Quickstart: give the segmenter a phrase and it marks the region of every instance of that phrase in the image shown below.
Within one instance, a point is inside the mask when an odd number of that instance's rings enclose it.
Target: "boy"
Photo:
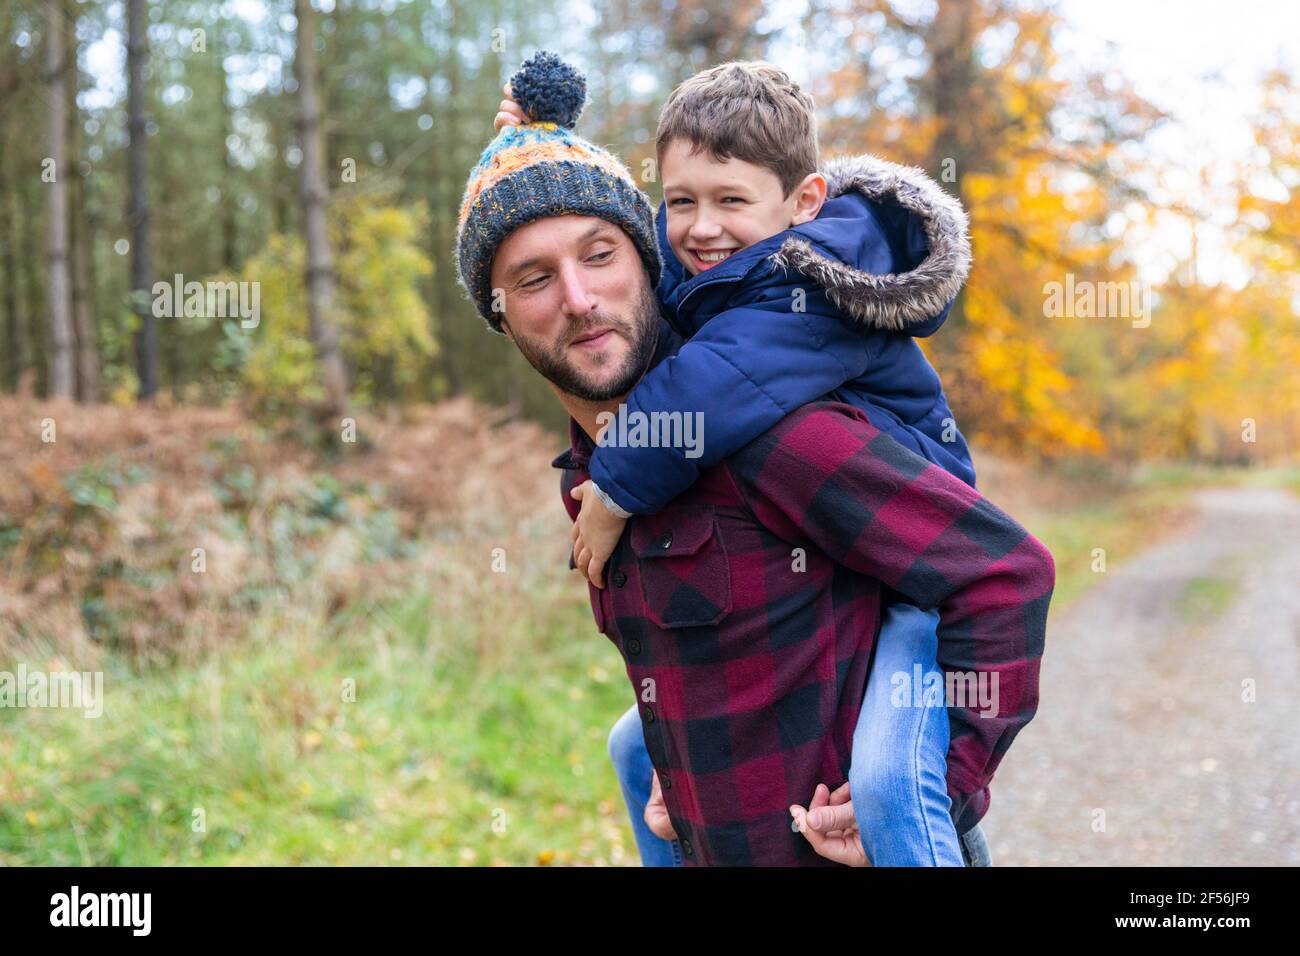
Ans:
[[[603,569],[631,514],[655,514],[694,483],[701,472],[742,448],[796,408],[825,394],[855,406],[879,429],[973,486],[974,469],[937,377],[912,337],[932,334],[944,321],[970,265],[966,218],[959,205],[921,173],[868,157],[845,158],[819,166],[813,101],[779,69],[765,63],[729,63],[697,74],[672,92],[660,116],[655,145],[665,194],[657,224],[665,269],[657,291],[665,316],[688,341],[677,354],[650,371],[628,398],[625,413],[629,422],[698,420],[704,439],[686,450],[653,440],[617,445],[614,436],[636,434],[625,427],[606,428],[590,464],[591,481],[573,490],[582,507],[574,528],[574,562],[601,588]],[[917,709],[889,699],[898,675],[936,673],[936,615],[895,601],[884,615],[854,742],[849,784],[866,855],[873,865],[963,865],[945,782],[949,727],[933,700]],[[535,88],[525,67],[508,89],[497,124],[525,123]]]

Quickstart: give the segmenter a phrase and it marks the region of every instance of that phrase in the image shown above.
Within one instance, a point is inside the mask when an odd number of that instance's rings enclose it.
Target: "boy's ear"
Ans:
[[[810,173],[794,190],[793,195],[795,202],[790,225],[796,225],[815,220],[826,200],[828,188],[825,177],[819,172]]]

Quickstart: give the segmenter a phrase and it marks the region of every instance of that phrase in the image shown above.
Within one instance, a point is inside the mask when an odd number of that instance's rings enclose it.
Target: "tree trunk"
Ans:
[[[223,269],[233,273],[237,267],[237,216],[235,165],[227,141],[233,130],[231,110],[227,101],[228,78],[222,57],[217,57],[216,62],[221,75],[218,87],[220,93],[219,114],[221,119],[219,148],[222,160],[221,204],[222,208],[221,259]]]
[[[453,250],[454,232],[457,216],[448,186],[454,175],[445,155],[450,149],[436,148],[429,151],[431,180],[430,197],[432,213],[429,220],[428,239],[429,254],[434,266],[431,278],[432,327],[439,352],[431,363],[436,371],[440,372],[448,395],[459,394],[462,389],[458,364],[451,353],[455,352],[453,315],[457,305]],[[454,128],[450,121],[451,97],[440,102],[433,95],[431,82],[428,98],[430,116],[434,118],[433,130],[448,131]],[[431,396],[438,399],[444,395]]]
[[[97,403],[100,399],[99,347],[92,288],[89,276],[89,258],[92,245],[89,223],[85,215],[85,179],[79,179],[76,185],[77,200],[74,205],[71,248],[73,293],[73,313],[77,343],[77,396],[82,403]]]
[[[971,117],[979,114],[979,105],[973,101],[979,72],[975,48],[974,6],[972,0],[949,0],[938,5],[935,18],[923,40],[934,64],[928,81],[922,85],[922,95],[928,102],[928,114],[936,120],[937,128],[932,153],[931,171],[937,181],[970,209],[965,187],[967,173],[981,170],[984,164],[971,134]],[[955,389],[961,390],[961,380],[969,375],[969,366],[960,351],[965,341],[965,288],[964,284],[946,321],[944,334],[929,341],[932,358],[946,380],[951,377]],[[956,182],[943,183],[942,166],[949,159],[956,176]]]
[[[88,177],[81,172],[81,123],[77,104],[80,76],[76,66],[75,28],[69,32],[67,51],[70,80],[68,84],[68,137],[70,164],[69,186],[71,198],[71,213],[69,218],[72,291],[72,312],[76,341],[77,396],[82,403],[97,403],[100,397],[98,342],[92,289],[89,284],[87,262],[91,243],[89,222],[86,214]]]
[[[300,167],[300,193],[306,249],[306,285],[311,339],[321,368],[322,380],[330,413],[342,413],[347,407],[347,378],[334,316],[335,282],[326,218],[327,191],[324,174],[321,129],[321,109],[314,43],[316,37],[314,14],[309,0],[294,0],[297,21],[295,66],[300,112],[299,131],[302,156]]]
[[[44,320],[44,291],[39,277],[40,259],[35,255],[25,255],[21,257],[26,307],[28,361],[19,376],[19,391],[25,391],[32,386],[37,394],[45,394],[48,385],[47,340],[48,325]],[[22,244],[20,248],[33,251],[40,247],[36,233],[36,224],[39,219],[38,204],[40,195],[31,189],[23,189],[16,196],[21,206]]]
[[[53,166],[51,180],[45,184],[47,191],[47,314],[51,346],[49,396],[73,398],[75,394],[75,372],[72,328],[67,223],[67,187],[65,97],[64,16],[60,7],[62,0],[46,0],[47,25],[46,50],[46,65],[48,76],[48,147]]]
[[[430,90],[430,112],[434,119],[433,128],[444,142],[430,152],[435,188],[434,207],[430,220],[430,252],[435,264],[434,320],[439,348],[438,360],[448,395],[460,395],[466,390],[461,370],[466,350],[462,345],[469,333],[467,325],[475,332],[482,332],[456,314],[462,307],[455,271],[454,240],[465,173],[457,168],[459,157],[456,145],[466,131],[461,128],[463,114],[457,108],[458,96],[445,96],[440,103],[434,103]],[[448,6],[447,40],[445,50],[445,65],[449,91],[460,91],[462,78],[459,59],[459,41],[461,37],[457,4]],[[462,190],[454,189],[459,180]]]
[[[14,199],[14,184],[7,175],[8,164],[0,161],[0,254],[0,271],[4,275],[1,284],[5,326],[4,381],[6,389],[16,390],[21,372],[28,362],[28,337],[24,319],[18,308],[18,286],[20,279],[15,253],[17,242],[17,205]]]
[[[275,159],[268,172],[268,190],[272,200],[274,231],[283,234],[288,234],[290,225],[290,197],[292,190],[285,187],[292,177],[286,158],[289,143],[280,123],[271,122],[270,138],[274,151]]]
[[[135,336],[135,348],[140,400],[150,401],[158,390],[158,338],[156,321],[150,306],[153,277],[150,240],[150,213],[148,201],[147,133],[145,113],[145,68],[148,57],[146,0],[127,0],[128,26],[128,123],[130,138],[128,161],[129,218],[131,233],[132,266],[131,275],[132,301],[141,322]]]

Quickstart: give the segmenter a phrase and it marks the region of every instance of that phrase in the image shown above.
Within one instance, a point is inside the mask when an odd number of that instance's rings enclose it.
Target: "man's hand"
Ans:
[[[621,535],[627,520],[613,515],[590,489],[592,482],[588,480],[572,489],[570,493],[575,500],[581,501],[581,509],[573,528],[573,557],[578,570],[582,571],[597,588],[604,588],[603,570]]]
[[[529,120],[523,109],[513,100],[509,82],[504,87],[505,98],[500,102],[494,122],[494,131],[499,133],[503,126],[510,125],[522,125],[527,124]]]
[[[654,835],[666,840],[672,840],[677,839],[677,835],[669,817],[663,797],[657,772],[653,773],[651,792],[645,808],[644,817],[645,822]]]
[[[824,784],[818,784],[808,809],[795,805],[790,806],[790,813],[798,828],[820,856],[850,866],[871,866],[860,839],[860,833],[850,797],[849,786],[847,781],[832,794]]]

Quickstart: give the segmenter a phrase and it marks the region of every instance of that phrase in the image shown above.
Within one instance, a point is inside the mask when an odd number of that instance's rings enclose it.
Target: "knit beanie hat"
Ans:
[[[505,126],[487,147],[470,175],[459,212],[456,247],[459,280],[492,330],[501,333],[501,316],[492,310],[491,266],[497,247],[517,228],[540,218],[569,214],[601,217],[621,227],[630,236],[650,276],[651,288],[657,287],[661,268],[652,206],[622,163],[612,154],[573,134],[572,128],[586,103],[586,77],[554,54],[543,51],[530,58],[511,79],[511,94],[532,122],[519,126]]]

